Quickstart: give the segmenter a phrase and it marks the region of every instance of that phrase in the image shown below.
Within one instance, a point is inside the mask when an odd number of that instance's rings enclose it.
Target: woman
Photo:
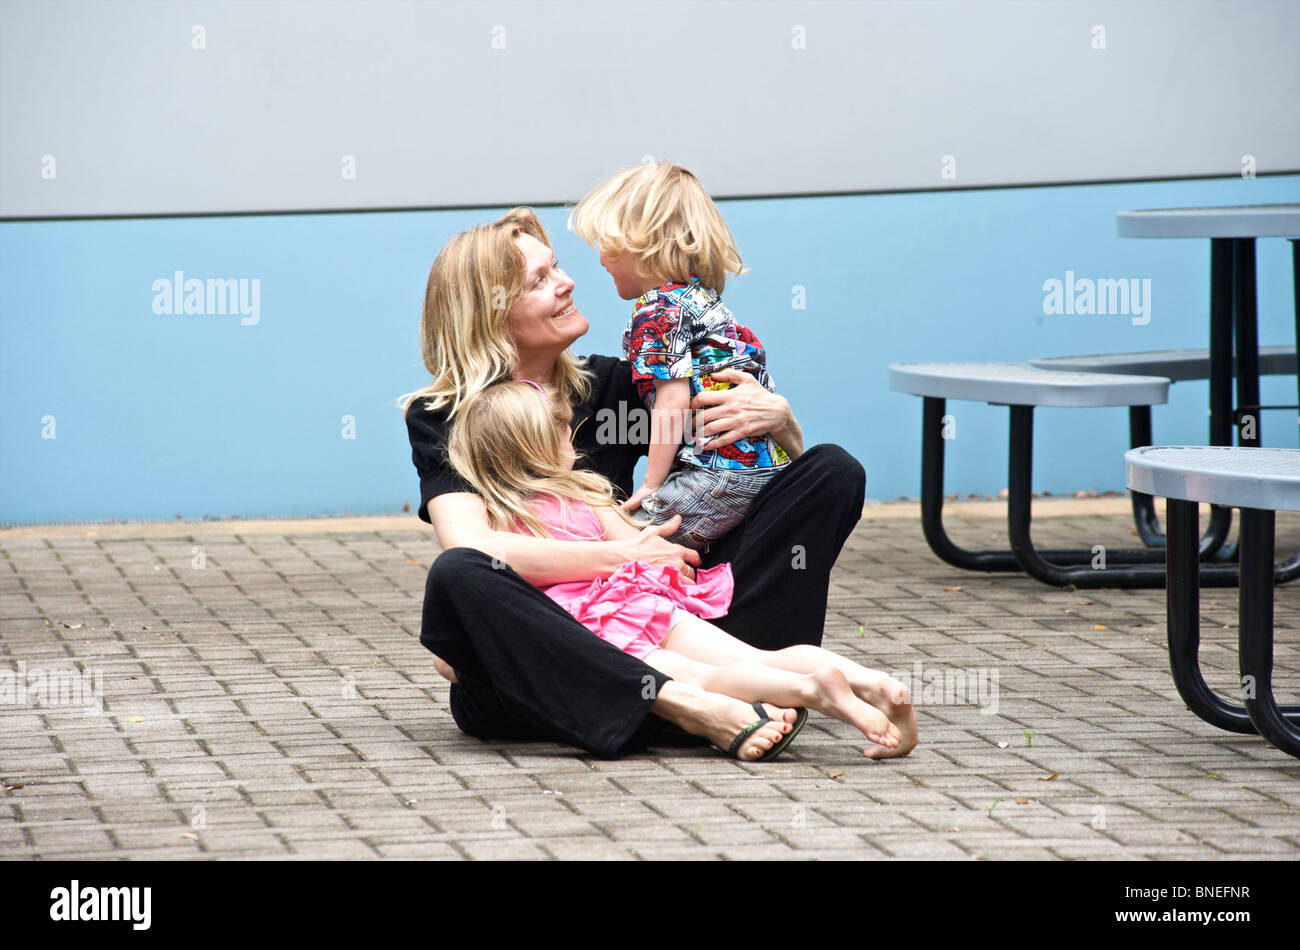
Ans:
[[[642,408],[627,363],[601,355],[579,360],[567,350],[589,327],[572,300],[574,284],[559,268],[542,225],[528,209],[515,209],[500,220],[454,237],[439,254],[429,274],[422,326],[423,359],[434,381],[407,399],[406,422],[421,487],[420,517],[433,525],[443,551],[429,571],[420,638],[452,685],[451,711],[462,732],[486,738],[551,738],[611,759],[646,747],[665,719],[724,748],[755,719],[749,705],[676,682],[592,635],[534,586],[606,576],[627,560],[671,565],[689,575],[696,567],[731,561],[737,590],[729,614],[716,625],[764,650],[821,641],[830,568],[861,513],[866,478],[861,466],[835,445],[803,452],[801,432],[785,400],[738,371],[715,376],[736,386],[696,397],[696,430],[720,447],[744,435],[769,432],[795,460],[757,496],[747,520],[704,556],[664,540],[677,526],[677,520],[643,530],[636,540],[593,543],[556,541],[490,530],[481,500],[456,476],[444,454],[451,422],[464,397],[502,378],[530,379],[552,391],[555,404],[574,407],[569,422],[581,466],[600,471],[628,495],[637,459],[646,452],[644,434],[628,430]],[[757,758],[779,743],[795,712],[778,709],[742,750],[743,758]]]

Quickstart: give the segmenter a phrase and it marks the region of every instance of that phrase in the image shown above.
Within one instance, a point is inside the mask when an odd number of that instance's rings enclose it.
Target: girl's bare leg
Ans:
[[[828,662],[845,676],[855,695],[882,712],[897,728],[900,734],[900,743],[897,749],[879,752],[875,757],[905,756],[917,743],[917,723],[911,695],[906,685],[883,672],[868,668],[818,647],[807,645],[797,645],[784,649],[764,653],[764,662],[776,665],[783,669],[806,670],[817,668],[819,663]]]
[[[875,744],[889,751],[896,749],[901,741],[901,733],[884,714],[855,696],[842,672],[830,667],[804,675],[757,663],[739,663],[718,667],[696,661],[673,650],[661,649],[647,655],[645,662],[675,679],[694,683],[709,691],[722,693],[748,701],[769,700],[782,705],[805,706],[854,726]],[[693,617],[680,622],[678,626],[704,622]],[[864,754],[876,757],[875,750],[864,750]],[[671,632],[664,642],[668,643],[674,638]]]
[[[797,673],[814,674],[830,667],[842,673],[855,696],[875,708],[893,723],[899,739],[897,746],[868,751],[870,757],[887,757],[905,755],[915,747],[917,740],[917,723],[910,693],[904,684],[882,672],[867,668],[819,647],[808,645],[798,645],[775,651],[762,651],[742,642],[699,618],[691,617],[673,628],[663,643],[664,647],[702,662],[720,667],[740,663],[758,664]]]

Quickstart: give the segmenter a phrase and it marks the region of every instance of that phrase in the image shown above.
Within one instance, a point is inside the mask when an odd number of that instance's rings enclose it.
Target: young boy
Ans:
[[[680,166],[662,162],[631,168],[604,182],[580,202],[569,217],[570,228],[597,249],[622,298],[637,301],[622,342],[639,391],[652,414],[651,440],[645,480],[624,505],[628,510],[657,524],[681,514],[682,526],[669,540],[704,551],[743,520],[752,502],[769,478],[790,461],[783,448],[767,434],[741,439],[716,450],[708,449],[708,439],[683,444],[692,397],[704,389],[728,387],[711,376],[726,368],[748,373],[771,392],[773,388],[761,342],[745,327],[737,323],[720,296],[728,273],[745,273],[738,250],[722,216],[694,175]]]

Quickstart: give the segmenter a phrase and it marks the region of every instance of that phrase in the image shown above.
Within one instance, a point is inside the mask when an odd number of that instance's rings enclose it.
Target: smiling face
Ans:
[[[525,260],[524,290],[507,312],[507,323],[521,364],[547,360],[551,361],[587,331],[590,325],[573,303],[574,282],[558,266],[551,249],[529,234],[520,234],[515,241]]]

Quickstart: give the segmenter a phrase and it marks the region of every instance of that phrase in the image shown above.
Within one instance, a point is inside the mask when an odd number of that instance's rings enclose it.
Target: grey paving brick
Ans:
[[[922,743],[907,760],[865,762],[853,729],[815,717],[787,755],[772,764],[738,763],[704,747],[662,749],[610,763],[549,743],[485,742],[460,735],[448,713],[449,694],[417,642],[424,580],[434,549],[427,529],[218,535],[188,526],[172,538],[0,537],[0,668],[85,669],[103,676],[103,714],[60,706],[0,706],[0,859],[106,859],[769,860],[920,858],[959,860],[1300,860],[1300,764],[1252,737],[1221,733],[1187,713],[1168,678],[1163,591],[1060,591],[1015,574],[990,578],[954,570],[930,555],[916,525],[893,517],[867,518],[850,539],[832,576],[826,646],[880,669],[984,669],[998,673],[997,713],[984,715],[976,702],[917,701]],[[1237,678],[1235,591],[1202,592],[1202,663],[1210,686],[1230,695]],[[1300,586],[1276,591],[1275,689],[1285,702],[1300,694]],[[1035,520],[1039,544],[1133,543],[1126,514],[1084,514]],[[1005,524],[990,518],[952,518],[948,529],[958,543],[983,546],[1005,542]],[[1279,550],[1300,547],[1300,516],[1279,516]],[[192,545],[205,545],[206,568],[191,568]]]

